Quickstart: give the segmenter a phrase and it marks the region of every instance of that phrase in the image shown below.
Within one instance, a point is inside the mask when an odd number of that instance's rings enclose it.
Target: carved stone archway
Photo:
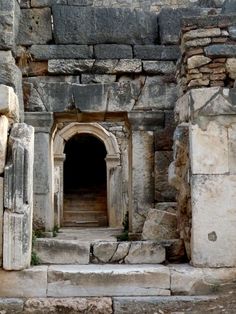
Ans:
[[[121,210],[122,196],[119,196],[119,192],[116,187],[120,185],[122,181],[121,174],[121,166],[120,162],[121,160],[119,147],[115,136],[109,132],[97,123],[81,123],[77,122],[69,124],[62,129],[56,132],[53,143],[54,159],[54,191],[55,213],[55,224],[59,226],[62,219],[63,209],[63,194],[64,196],[63,187],[63,166],[65,158],[64,151],[65,145],[67,141],[77,134],[89,134],[94,136],[101,140],[104,144],[107,152],[106,158],[107,178],[107,203],[109,227],[122,227],[123,215]]]

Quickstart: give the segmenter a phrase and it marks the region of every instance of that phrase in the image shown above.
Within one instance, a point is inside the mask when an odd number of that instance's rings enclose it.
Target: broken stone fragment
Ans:
[[[145,240],[162,240],[175,239],[179,237],[178,233],[177,232],[177,219],[176,214],[168,212],[155,209],[150,209],[147,215],[146,221],[145,221],[142,234],[142,238]]]
[[[16,95],[12,87],[11,87],[1,84],[0,87],[0,114],[4,114],[5,115],[11,120],[15,121],[15,122],[19,121],[19,109],[18,100]]]
[[[33,167],[34,145],[34,130],[32,126],[29,126],[23,123],[18,123],[13,125],[9,140],[9,154],[7,164],[5,168],[4,201],[5,210],[4,215],[3,250],[3,268],[7,270],[18,270],[26,268],[30,266],[31,258],[32,226],[33,198]]]
[[[8,119],[5,117],[7,116],[0,116],[0,173],[1,175],[4,171],[5,164],[6,158],[7,146],[8,128],[8,124],[9,126]]]

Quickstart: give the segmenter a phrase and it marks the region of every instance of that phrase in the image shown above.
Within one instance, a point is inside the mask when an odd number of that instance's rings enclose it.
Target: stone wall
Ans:
[[[228,15],[223,15],[209,16],[208,19],[200,18],[194,20],[184,19],[183,23],[182,40],[181,46],[184,53],[181,60],[178,75],[179,79],[184,91],[192,87],[203,87],[212,86],[233,87],[236,77],[236,45],[235,47],[236,40],[235,15],[232,14]]]

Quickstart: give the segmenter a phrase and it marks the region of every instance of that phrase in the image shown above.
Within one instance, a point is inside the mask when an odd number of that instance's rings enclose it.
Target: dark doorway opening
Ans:
[[[66,156],[66,159],[64,165],[64,199],[63,222],[63,226],[83,226],[87,227],[94,226],[107,226],[107,198],[106,175],[106,163],[105,158],[107,153],[104,143],[94,136],[87,134],[78,134],[74,136],[66,143],[64,152]]]

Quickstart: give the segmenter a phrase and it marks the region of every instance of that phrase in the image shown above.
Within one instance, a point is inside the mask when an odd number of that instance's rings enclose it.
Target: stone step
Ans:
[[[156,241],[134,241],[130,242],[100,241],[91,241],[85,242],[78,240],[66,240],[54,238],[42,238],[35,241],[34,250],[38,257],[41,264],[87,264],[91,263],[96,264],[118,264],[159,264],[165,262],[166,258],[166,249]]]
[[[151,265],[145,264],[147,265],[57,265],[49,266],[48,271],[48,278],[47,293],[48,297],[67,297],[90,296],[135,296],[170,295],[170,273],[169,268],[161,265]]]
[[[36,240],[34,245],[34,249],[39,259],[41,264],[88,264],[90,257],[90,242],[85,242],[74,240],[68,240],[52,238],[41,238]]]

